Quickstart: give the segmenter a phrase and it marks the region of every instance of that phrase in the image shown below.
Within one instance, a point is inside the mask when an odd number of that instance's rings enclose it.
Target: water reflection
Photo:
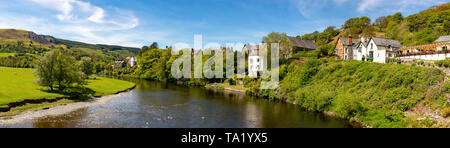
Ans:
[[[189,87],[179,86],[168,83],[161,83],[142,80],[135,80],[137,85],[136,89],[112,100],[109,104],[81,109],[64,115],[46,117],[24,122],[25,123],[12,125],[7,127],[28,127],[51,128],[56,127],[60,128],[73,127],[131,127],[170,128],[174,127],[185,128],[281,128],[291,127],[311,128],[342,128],[351,127],[347,121],[330,118],[322,114],[303,111],[297,106],[280,102],[257,98],[247,96],[243,94],[237,94],[220,91],[215,91],[197,87]]]

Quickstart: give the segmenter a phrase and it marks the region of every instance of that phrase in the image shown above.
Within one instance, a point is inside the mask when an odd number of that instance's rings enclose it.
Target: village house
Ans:
[[[357,43],[360,41],[357,39],[353,39],[351,35],[347,38],[341,36],[341,37],[338,38],[337,43],[335,49],[336,53],[338,57],[339,58],[343,60],[356,60],[356,51]]]
[[[445,59],[450,57],[450,53],[448,49],[450,46],[450,36],[441,36],[440,38],[435,41],[435,43],[431,44],[415,46],[404,47],[404,48],[399,49],[397,57],[401,59],[410,59],[415,60],[413,59],[422,60],[445,60]]]
[[[120,68],[125,67],[125,62],[120,60],[116,61],[114,61],[114,63],[112,65],[113,68]]]
[[[249,52],[247,53],[249,54],[248,61],[248,72],[250,77],[254,77],[258,76],[258,72],[261,72],[263,69],[263,60],[259,55],[259,45],[255,45],[248,44],[244,45],[243,51]]]
[[[370,61],[381,63],[389,63],[389,60],[396,57],[396,56],[398,49],[402,47],[401,43],[399,41],[390,39],[374,37],[369,38],[371,39],[366,40],[365,38],[361,38],[361,41],[358,42],[356,46],[356,51],[353,52],[357,54],[355,60]]]
[[[288,36],[288,39],[292,42],[294,46],[290,49],[288,49],[289,51],[284,55],[281,53],[285,53],[287,52],[280,51],[280,58],[285,58],[287,59],[292,57],[292,55],[300,51],[306,51],[315,50],[319,47],[318,46],[314,41],[301,39],[296,37],[292,37]]]
[[[127,64],[128,66],[133,67],[137,65],[137,58],[133,56],[128,57],[126,58]]]

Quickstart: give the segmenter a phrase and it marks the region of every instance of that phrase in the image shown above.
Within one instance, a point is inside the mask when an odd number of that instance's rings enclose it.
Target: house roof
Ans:
[[[293,41],[294,46],[302,48],[313,49],[317,49],[318,47],[318,45],[312,41],[310,40],[305,40],[294,37],[290,37],[288,36],[289,39],[292,43]]]
[[[349,38],[341,37],[339,37],[339,41],[340,39],[343,45],[350,45],[348,44],[349,42]],[[357,45],[359,41],[359,39],[352,39],[352,43],[353,45]]]
[[[450,43],[435,43],[433,44],[422,45],[416,46],[412,46],[401,48],[400,47],[399,51],[416,50],[414,49],[418,50],[418,49],[422,50],[426,50],[426,51],[430,50],[434,51],[435,50],[439,47],[444,46],[450,46]]]
[[[448,36],[441,36],[434,42],[439,43],[446,42],[450,42],[450,35],[446,35]]]
[[[247,44],[245,45],[243,50],[249,52],[249,55],[250,56],[258,56],[259,49],[259,45],[255,45]],[[252,52],[249,51],[254,51]]]
[[[390,45],[392,47],[401,48],[402,46],[400,42],[396,40],[388,39],[384,38],[372,37],[373,40],[377,46],[381,46],[386,47]]]

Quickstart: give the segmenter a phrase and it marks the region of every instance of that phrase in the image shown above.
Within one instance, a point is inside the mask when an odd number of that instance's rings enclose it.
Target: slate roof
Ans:
[[[258,56],[259,52],[258,54],[259,50],[259,45],[255,45],[247,44],[245,45],[243,50],[244,50],[249,53],[249,56]],[[249,52],[252,51],[254,52]]]
[[[348,45],[349,41],[348,43],[349,39],[348,41],[349,38],[341,37],[339,38],[344,45]],[[354,45],[355,45],[359,43],[359,39],[352,39],[353,46]]]
[[[402,47],[401,43],[399,41],[390,39],[382,38],[374,37],[372,38],[377,46],[389,47],[388,46],[390,45],[391,47],[400,48]]]
[[[450,42],[450,35],[446,36],[442,36],[438,38],[435,42],[437,43]]]
[[[311,49],[317,49],[318,47],[318,45],[312,41],[310,40],[305,40],[294,37],[289,37],[288,35],[289,40],[293,42],[294,46],[302,48]]]

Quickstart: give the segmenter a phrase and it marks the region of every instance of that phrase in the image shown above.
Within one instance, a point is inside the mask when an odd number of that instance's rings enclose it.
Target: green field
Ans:
[[[0,53],[0,57],[4,57],[13,56],[17,53]]]
[[[42,99],[55,99],[61,97],[70,97],[69,92],[64,92],[58,93],[50,92],[48,87],[41,87],[35,83],[35,77],[33,74],[33,69],[15,68],[0,67],[0,107],[7,107],[7,104],[15,102],[20,102],[25,100]],[[119,80],[101,77],[94,77],[88,81],[88,85],[87,83],[86,88],[90,92],[92,96],[99,96],[112,94],[132,88],[135,84],[130,82]],[[70,92],[70,89],[66,90]]]

